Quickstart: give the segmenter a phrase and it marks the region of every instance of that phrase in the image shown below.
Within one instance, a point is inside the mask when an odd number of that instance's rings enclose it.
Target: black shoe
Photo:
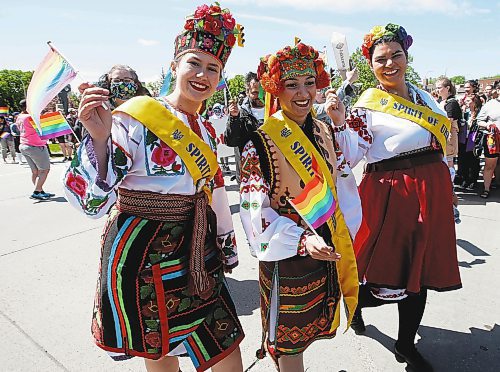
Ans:
[[[418,351],[413,344],[408,350],[399,349],[397,343],[396,343],[394,347],[394,352],[396,360],[401,363],[407,363],[414,371],[419,372],[433,372],[434,370],[432,366]]]
[[[361,310],[357,309],[354,314],[351,324],[351,327],[357,335],[360,335],[365,333],[366,332],[366,328],[361,314]]]

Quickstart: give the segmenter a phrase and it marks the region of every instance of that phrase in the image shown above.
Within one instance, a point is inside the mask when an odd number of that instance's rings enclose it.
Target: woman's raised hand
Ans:
[[[82,94],[78,112],[79,119],[88,131],[93,140],[102,143],[106,142],[111,133],[112,117],[108,102],[109,96],[109,92],[107,89],[101,88],[89,83],[82,83],[78,88],[81,94]]]
[[[340,126],[344,124],[345,120],[345,107],[336,94],[336,89],[328,89],[325,94],[326,99],[325,104],[325,109],[327,114],[332,120],[335,126]]]
[[[319,238],[315,235],[308,235],[305,240],[305,247],[307,251],[311,257],[318,260],[333,261],[338,261],[341,257],[341,255],[335,252],[334,248],[327,245],[322,238]]]

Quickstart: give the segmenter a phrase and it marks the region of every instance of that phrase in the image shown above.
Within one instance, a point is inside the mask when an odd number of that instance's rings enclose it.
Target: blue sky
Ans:
[[[414,67],[422,77],[445,75],[464,75],[470,79],[500,73],[500,1],[428,0],[411,1],[387,0],[221,0],[221,6],[230,8],[237,21],[245,26],[246,47],[234,49],[226,68],[228,76],[256,69],[259,57],[292,43],[294,36],[300,36],[304,42],[321,49],[326,45],[330,62],[335,63],[329,41],[333,30],[346,34],[350,53],[360,46],[364,35],[374,25],[391,22],[403,25],[415,41],[409,52],[414,56]],[[109,0],[61,1],[4,0],[0,12],[2,22],[3,46],[0,61],[0,69],[34,70],[48,50],[46,41],[51,40],[81,73],[84,79],[92,81],[116,63],[127,64],[136,69],[141,80],[149,81],[157,79],[162,67],[168,66],[172,57],[174,37],[183,26],[185,16],[193,11],[202,1],[164,0],[151,1]]]

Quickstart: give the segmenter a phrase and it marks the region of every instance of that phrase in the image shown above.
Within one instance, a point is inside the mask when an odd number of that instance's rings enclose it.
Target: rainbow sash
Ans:
[[[326,180],[334,199],[338,199],[334,180],[325,161],[298,125],[280,111],[268,118],[259,129],[268,135],[280,150],[305,184],[307,184],[317,176],[313,166],[313,158],[317,161],[323,180]],[[326,221],[337,253],[341,254],[341,259],[336,263],[340,288],[346,305],[347,315],[347,328],[349,327],[358,302],[358,292],[359,288],[357,268],[351,238],[338,202],[336,204],[335,211],[331,218]],[[340,306],[337,307],[332,327],[332,331],[338,328],[340,321]]]
[[[185,164],[196,186],[200,180],[206,179],[204,190],[210,198],[211,194],[207,186],[208,181],[214,177],[219,167],[217,161],[216,157],[210,146],[206,143],[182,121],[174,115],[158,101],[148,96],[139,96],[126,101],[112,112],[122,112],[132,117],[140,122],[150,130],[177,153]]]
[[[369,88],[362,94],[354,106],[354,108],[363,108],[384,113],[414,122],[430,132],[436,137],[445,153],[447,140],[450,134],[451,122],[448,118],[433,111],[427,107],[415,104],[403,98],[376,88]]]

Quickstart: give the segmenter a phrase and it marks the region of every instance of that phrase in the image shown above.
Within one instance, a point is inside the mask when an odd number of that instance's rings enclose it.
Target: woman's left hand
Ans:
[[[345,107],[336,94],[336,89],[329,89],[325,94],[326,99],[325,104],[325,110],[328,115],[332,120],[335,126],[340,126],[344,124],[345,120]]]

